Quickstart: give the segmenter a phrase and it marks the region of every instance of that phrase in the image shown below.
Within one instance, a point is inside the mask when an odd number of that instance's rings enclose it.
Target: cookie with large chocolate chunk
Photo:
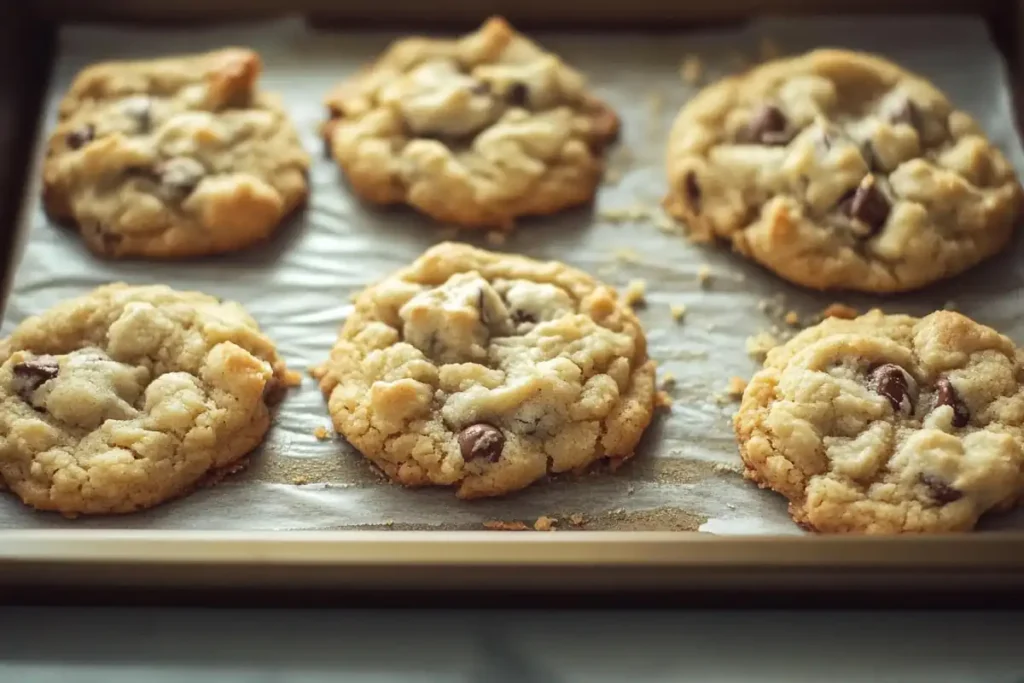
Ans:
[[[958,110],[931,83],[877,56],[844,51],[823,50],[772,62],[707,87],[682,109],[671,132],[667,159],[669,190],[665,207],[699,236],[729,241],[735,249],[792,282],[812,288],[891,292],[910,290],[962,272],[1003,248],[1008,243],[1019,213],[1021,190],[1015,172],[968,114]]]
[[[466,227],[511,228],[518,216],[548,214],[592,200],[603,171],[603,150],[617,136],[619,120],[609,107],[592,95],[580,73],[514,30],[501,18],[492,18],[476,31],[457,39],[406,38],[395,43],[371,66],[340,84],[326,99],[330,117],[322,129],[328,148],[356,193],[368,201],[380,204],[406,204],[437,220]]]
[[[828,319],[768,353],[764,366],[748,385],[734,423],[747,478],[787,496],[793,519],[811,529],[824,532],[879,533],[967,531],[973,528],[983,513],[1011,508],[1024,494],[1024,357],[1008,338],[959,314],[942,311],[920,319],[901,315],[885,315],[876,310],[854,320]]]
[[[461,498],[496,496],[520,489],[549,474],[583,470],[596,461],[629,459],[653,414],[655,364],[647,357],[645,336],[636,317],[607,286],[564,264],[490,252],[447,242],[430,249],[408,267],[360,293],[328,360],[316,370],[336,430],[394,480],[409,486],[439,485],[456,487]]]
[[[287,371],[274,346],[240,305],[195,292],[179,292],[164,286],[135,287],[116,283],[60,304],[38,316],[23,321],[0,345],[0,479],[27,504],[42,510],[57,510],[66,515],[124,513],[149,507],[188,492],[204,478],[240,468],[249,452],[261,442],[270,424],[270,405],[296,377]]]
[[[306,200],[308,158],[279,100],[256,89],[261,65],[257,54],[247,49],[231,48],[204,54],[134,62],[112,62],[91,66],[78,75],[60,105],[58,123],[50,139],[44,170],[44,207],[53,218],[74,223],[93,252],[114,257],[176,258],[236,251],[268,238],[285,217]]]

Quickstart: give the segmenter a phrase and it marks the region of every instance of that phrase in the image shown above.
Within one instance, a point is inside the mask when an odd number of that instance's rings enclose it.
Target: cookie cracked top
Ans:
[[[747,477],[788,497],[794,520],[817,531],[873,533],[963,531],[971,529],[984,512],[1011,508],[1024,494],[1024,355],[1004,336],[957,313],[941,311],[920,319],[874,311],[853,320],[828,319],[770,352],[763,368],[749,383],[734,421]]]
[[[336,430],[393,479],[410,486],[433,484],[455,486],[461,498],[500,495],[524,487],[550,473],[578,471],[599,460],[629,458],[653,414],[655,364],[647,358],[645,336],[634,314],[619,302],[612,289],[563,264],[489,252],[447,242],[430,249],[408,267],[361,293],[327,362],[317,370]]]
[[[455,40],[411,38],[395,42],[378,61],[339,86],[326,98],[330,117],[323,130],[329,149],[355,191],[367,201],[383,204],[405,203],[438,220],[467,227],[511,228],[516,216],[547,214],[591,200],[603,170],[602,152],[617,134],[619,123],[615,114],[588,91],[582,75],[514,30],[501,18],[492,18],[475,32]]]
[[[89,248],[105,256],[169,258],[221,253],[240,249],[267,238],[283,218],[306,200],[308,158],[279,100],[256,89],[262,62],[254,51],[235,47],[204,54],[134,62],[110,62],[92,66],[78,75],[60,105],[58,124],[50,139],[44,170],[44,205],[53,218],[75,222]]]
[[[736,249],[790,281],[813,288],[890,292],[910,290],[963,271],[1002,248],[1011,236],[1020,206],[1020,186],[1013,169],[969,115],[957,109],[932,84],[877,56],[824,49],[791,59],[774,61],[706,88],[681,111],[671,133],[667,158],[670,191],[665,206],[699,234],[729,240]]]
[[[28,318],[0,343],[0,475],[9,488],[34,508],[59,511],[67,515],[132,512],[185,493],[207,476],[239,467],[241,459],[260,443],[271,422],[268,404],[275,403],[293,380],[272,344],[240,305],[195,292],[179,292],[164,286],[135,287],[116,283],[62,303],[39,316]]]

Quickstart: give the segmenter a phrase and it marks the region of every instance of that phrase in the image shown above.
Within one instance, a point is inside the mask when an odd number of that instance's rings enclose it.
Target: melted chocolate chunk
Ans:
[[[59,364],[56,356],[44,355],[14,365],[12,369],[13,379],[13,388],[24,401],[31,404],[34,392],[47,381],[56,378],[59,372]]]
[[[82,127],[67,134],[66,139],[66,143],[69,149],[75,150],[79,149],[90,142],[95,138],[95,126],[90,123]]]
[[[945,405],[952,406],[953,412],[952,425],[956,428],[963,428],[969,423],[970,417],[970,412],[963,402],[955,388],[947,377],[941,377],[936,384],[937,388],[936,407]]]
[[[685,195],[690,206],[694,213],[700,213],[702,202],[702,191],[694,171],[688,171],[684,178],[684,188]]]
[[[894,410],[898,412],[903,411],[905,400],[909,408],[908,412],[913,413],[913,405],[909,390],[909,385],[905,371],[895,364],[887,363],[874,368],[870,374],[870,384],[873,390],[888,399]]]
[[[506,92],[506,99],[512,106],[521,107],[526,107],[529,99],[529,91],[526,85],[521,83],[513,83]]]
[[[867,175],[856,189],[848,206],[849,215],[853,218],[862,222],[871,229],[871,235],[876,234],[884,225],[888,218],[891,208],[889,200],[878,186],[873,175]]]
[[[963,493],[952,486],[939,477],[934,475],[922,473],[919,478],[922,484],[928,488],[930,496],[938,503],[943,505],[954,502],[963,497]]]
[[[891,122],[895,124],[903,124],[908,125],[916,129],[920,128],[920,113],[916,104],[908,98],[902,101],[899,106],[892,113],[890,117]]]
[[[743,142],[757,143],[774,146],[787,144],[793,136],[787,132],[788,121],[784,113],[777,107],[773,105],[764,105],[754,113],[741,137]]]
[[[521,310],[513,310],[511,313],[511,317],[515,325],[526,324],[533,324],[538,322],[537,318],[528,312]]]
[[[156,169],[156,173],[162,186],[167,189],[168,193],[179,200],[186,198],[198,185],[206,173],[205,168],[198,162],[191,158],[182,157],[171,159],[160,164]]]
[[[152,124],[152,104],[150,99],[146,97],[136,97],[125,102],[124,109],[125,113],[135,121],[138,133],[146,133],[150,131]]]
[[[458,436],[458,441],[463,458],[466,462],[479,458],[484,458],[490,462],[496,462],[500,459],[505,441],[505,437],[500,430],[493,426],[485,423],[478,423],[465,428]]]

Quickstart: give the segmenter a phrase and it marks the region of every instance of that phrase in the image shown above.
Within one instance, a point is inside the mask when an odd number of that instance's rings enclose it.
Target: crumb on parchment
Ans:
[[[843,303],[833,302],[822,311],[822,317],[825,318],[853,319],[858,316],[858,310]]]
[[[290,369],[285,371],[283,380],[286,387],[297,387],[301,385],[302,381],[302,373]]]
[[[706,288],[708,285],[712,277],[711,267],[707,264],[701,264],[697,271],[697,281],[702,288]]]
[[[684,304],[673,304],[669,306],[672,318],[677,322],[681,322],[685,316],[687,308]]]
[[[727,395],[734,399],[739,399],[743,394],[747,386],[747,381],[739,376],[734,376],[729,379],[726,391]]]
[[[633,279],[628,284],[622,296],[623,303],[630,307],[637,307],[645,304],[646,288],[646,281],[642,279]]]
[[[704,68],[701,58],[695,54],[690,54],[685,56],[680,66],[680,76],[684,83],[692,86],[697,84],[702,80]]]
[[[313,432],[315,438],[321,441],[325,441],[330,439],[331,437],[330,431],[325,427],[321,425],[315,428]]]
[[[653,219],[654,214],[654,209],[649,206],[641,204],[634,204],[629,206],[603,209],[598,212],[599,217],[611,222],[636,222]]]
[[[785,322],[789,325],[795,327],[800,325],[800,320],[799,315],[796,311],[790,310],[792,311],[787,312],[784,318]]]
[[[569,520],[572,525],[578,527],[583,526],[586,522],[584,515],[579,513],[576,513],[569,516]]]
[[[292,478],[292,483],[297,486],[301,486],[310,483],[307,477],[300,475],[298,475]]]
[[[746,352],[751,357],[762,361],[769,351],[779,345],[779,340],[772,334],[766,330],[746,339]]]
[[[552,531],[557,523],[557,519],[545,516],[538,517],[533,526],[534,530],[539,531]]]
[[[666,391],[670,390],[675,387],[676,383],[676,379],[674,375],[670,372],[665,372],[662,376],[660,387]]]
[[[613,254],[616,261],[624,263],[634,264],[638,264],[642,263],[642,257],[635,249],[627,248],[619,248],[614,250]]]
[[[742,468],[735,465],[720,462],[713,465],[713,470],[718,473],[723,474],[742,474]]]
[[[496,520],[491,521],[487,521],[483,523],[484,528],[489,530],[506,531],[521,531],[530,530],[528,526],[522,522],[518,521],[511,522]]]
[[[672,398],[666,391],[660,390],[656,392],[655,399],[655,408],[663,410],[671,410],[673,402]]]

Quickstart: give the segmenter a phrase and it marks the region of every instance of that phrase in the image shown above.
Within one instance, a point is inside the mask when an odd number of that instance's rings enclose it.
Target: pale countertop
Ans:
[[[196,683],[209,680],[219,683],[393,683],[417,682],[510,683],[697,682],[720,683],[1024,683],[1024,613],[938,612],[692,612],[337,611],[257,610],[0,608],[0,683]]]

